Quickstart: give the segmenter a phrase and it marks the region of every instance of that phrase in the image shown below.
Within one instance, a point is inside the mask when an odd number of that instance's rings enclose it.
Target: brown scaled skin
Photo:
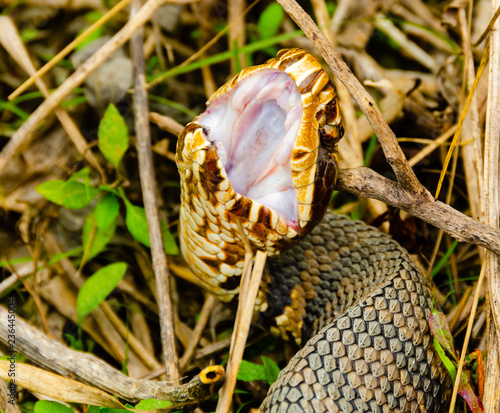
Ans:
[[[275,70],[286,72],[295,82],[302,104],[302,120],[291,156],[291,168],[293,185],[297,194],[298,208],[297,227],[289,227],[284,219],[271,209],[235,192],[230,183],[214,144],[206,139],[206,134],[196,118],[186,127],[179,137],[176,156],[181,182],[180,240],[183,253],[201,284],[223,300],[228,301],[238,292],[239,279],[244,263],[244,248],[237,228],[236,219],[240,220],[246,236],[254,248],[265,250],[271,255],[289,247],[306,235],[315,227],[325,213],[334,186],[338,164],[336,146],[343,133],[343,127],[335,91],[326,73],[312,55],[301,49],[291,49],[278,53],[277,58],[269,60],[266,64],[245,69],[217,91],[209,100],[208,107],[244,79],[260,71]]]

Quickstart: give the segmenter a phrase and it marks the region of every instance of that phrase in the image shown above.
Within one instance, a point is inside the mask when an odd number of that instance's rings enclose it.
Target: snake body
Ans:
[[[451,381],[435,350],[427,321],[431,307],[431,296],[428,284],[405,250],[388,236],[365,224],[328,212],[324,216],[335,180],[337,167],[336,144],[344,132],[335,92],[325,72],[310,54],[299,48],[281,52],[266,64],[244,70],[211,97],[206,111],[187,125],[179,137],[176,158],[181,180],[180,242],[184,256],[203,286],[227,302],[237,294],[244,261],[244,237],[255,247],[270,253],[255,309],[272,324],[271,330],[286,339],[291,338],[304,346],[281,373],[261,406],[262,412],[406,412],[441,413]],[[264,152],[265,162],[255,156]]]
[[[285,314],[291,313],[278,328],[284,333],[288,322],[293,321],[295,326],[301,326],[301,336],[304,341],[312,337],[288,364],[272,387],[262,406],[262,412],[443,412],[450,379],[435,351],[427,320],[431,310],[431,296],[427,283],[404,249],[388,236],[362,222],[329,212],[308,237],[288,251],[268,261],[269,281],[267,303],[276,303],[263,314],[278,320]],[[294,294],[298,286],[304,290],[305,294]],[[304,303],[303,296],[309,297]]]

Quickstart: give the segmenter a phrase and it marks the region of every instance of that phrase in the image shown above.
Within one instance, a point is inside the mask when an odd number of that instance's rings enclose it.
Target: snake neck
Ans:
[[[390,237],[365,224],[329,212],[320,225],[303,242],[281,256],[270,259],[267,268],[269,279],[263,290],[268,292],[260,303],[263,314],[274,322],[274,330],[285,337],[290,336],[305,344],[281,373],[261,407],[261,412],[289,411],[288,406],[298,406],[296,412],[330,411],[337,412],[442,412],[449,396],[450,377],[439,358],[434,347],[428,323],[432,303],[429,286],[406,252]]]
[[[286,339],[293,338],[299,345],[304,343],[334,319],[358,303],[362,297],[373,296],[392,283],[393,278],[400,277],[404,283],[414,284],[409,294],[407,305],[398,303],[406,307],[411,303],[424,304],[426,318],[431,305],[431,296],[430,291],[408,254],[399,244],[386,235],[360,221],[352,221],[347,217],[328,212],[320,225],[298,245],[276,257],[272,257],[268,260],[266,276],[258,300],[258,308],[275,333]],[[407,297],[399,297],[397,290],[390,293],[395,307],[397,299]]]

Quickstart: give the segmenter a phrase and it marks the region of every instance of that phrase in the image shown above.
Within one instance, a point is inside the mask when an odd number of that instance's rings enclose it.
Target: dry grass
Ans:
[[[179,185],[173,156],[178,129],[203,109],[207,96],[243,66],[264,62],[281,48],[303,46],[320,59],[336,80],[347,132],[340,145],[342,168],[371,167],[377,174],[363,170],[345,171],[340,175],[341,188],[372,198],[361,201],[344,192],[335,196],[335,208],[380,225],[417,256],[425,272],[434,277],[436,299],[446,312],[463,358],[477,347],[486,355],[484,404],[488,412],[498,411],[500,402],[498,333],[500,324],[499,306],[488,306],[500,298],[497,255],[482,248],[499,251],[498,220],[498,111],[500,31],[487,31],[492,15],[490,3],[480,0],[473,5],[403,0],[398,2],[354,0],[300,2],[319,25],[325,39],[295,10],[292,1],[278,0],[300,25],[307,28],[305,37],[288,15],[261,22],[272,1],[213,0],[168,2],[148,0],[143,5],[82,0],[66,3],[52,0],[0,1],[5,10],[0,19],[0,221],[1,303],[6,306],[10,297],[17,301],[17,317],[23,318],[64,347],[83,345],[83,349],[108,362],[118,374],[123,369],[137,383],[159,379],[175,383],[179,376],[185,383],[207,365],[221,363],[228,353],[229,333],[235,314],[205,295],[194,285],[189,271],[179,256],[162,257],[159,221],[152,225],[152,250],[135,241],[125,228],[123,204],[116,234],[102,253],[86,262],[81,249],[82,226],[92,206],[81,210],[69,210],[50,203],[34,190],[36,185],[52,179],[67,179],[70,174],[88,166],[92,183],[121,187],[129,200],[169,223],[174,234],[178,217]],[[110,296],[77,328],[76,299],[82,283],[102,266],[118,261],[126,261],[130,270]],[[97,129],[105,107],[113,101],[129,125],[133,144],[116,171],[97,148]],[[110,36],[85,62],[76,68],[71,53],[54,57],[103,14],[94,28],[97,37]],[[281,365],[293,350],[289,344],[261,337],[259,329],[253,329],[244,358],[255,362],[261,354],[272,355]],[[54,396],[37,387],[19,390],[17,406],[6,405],[7,390],[0,387],[0,407],[11,413],[30,408],[35,400]],[[238,383],[240,392],[233,397],[233,407],[256,408],[266,391],[264,383]],[[441,229],[396,212],[374,197],[396,205]],[[21,92],[14,92],[45,63],[44,76],[30,78],[31,86]],[[216,411],[214,401],[203,403],[196,411]],[[476,244],[461,243],[450,253],[454,241],[447,233]],[[32,356],[39,366],[56,368]],[[74,408],[84,413],[88,408],[82,403]],[[429,193],[437,194],[440,202],[435,204]],[[474,43],[486,31],[486,41]],[[170,278],[170,291],[157,288],[166,285]],[[477,225],[467,215],[488,225]],[[460,400],[456,411],[466,411]],[[85,385],[102,386],[87,379]],[[243,354],[243,343],[234,352]],[[354,76],[341,65],[344,60]],[[432,271],[447,257],[439,271]],[[179,373],[176,353],[181,356]],[[409,198],[399,198],[406,190]]]

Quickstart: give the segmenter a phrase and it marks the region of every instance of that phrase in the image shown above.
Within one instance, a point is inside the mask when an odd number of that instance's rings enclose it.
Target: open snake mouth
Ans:
[[[300,127],[303,111],[300,93],[293,78],[283,70],[263,69],[240,80],[226,93],[211,101],[206,111],[199,116],[198,123],[203,129],[207,140],[214,143],[218,156],[224,167],[232,188],[238,193],[272,209],[284,218],[290,226],[297,226],[299,206],[292,176],[291,161],[292,153]]]
[[[312,55],[301,49],[279,51],[277,57],[264,64],[245,69],[216,91],[209,99],[206,111],[189,123],[180,135],[177,143],[176,160],[181,180],[181,201],[179,235],[183,253],[198,279],[224,300],[230,300],[238,291],[239,279],[245,263],[245,239],[256,249],[263,250],[272,255],[279,253],[308,234],[322,218],[329,203],[336,177],[337,165],[336,147],[343,131],[340,113],[334,89],[326,73]]]

